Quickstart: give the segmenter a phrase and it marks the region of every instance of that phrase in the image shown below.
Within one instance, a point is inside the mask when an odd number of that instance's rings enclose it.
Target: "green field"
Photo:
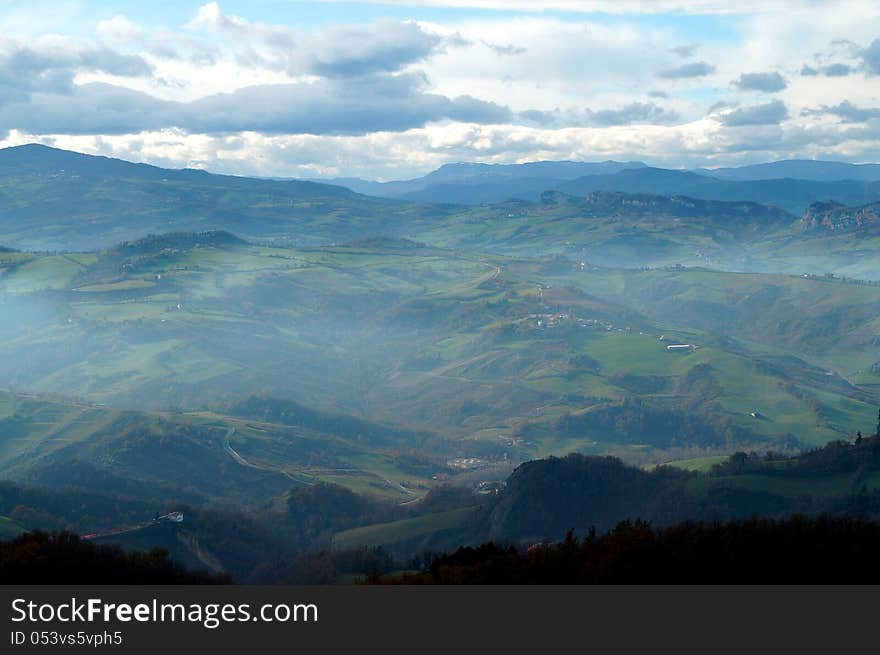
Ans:
[[[428,449],[434,465],[420,472],[389,470],[384,453],[297,471],[308,479],[334,481],[372,494],[388,495],[395,484],[410,483],[419,495],[450,459],[473,456],[486,467],[552,454],[613,452],[642,464],[686,458],[692,451],[717,456],[739,447],[766,448],[778,443],[816,445],[870,428],[880,397],[880,378],[868,372],[880,355],[875,339],[880,287],[790,276],[724,273],[695,269],[636,271],[595,267],[557,258],[522,259],[439,249],[404,241],[379,239],[326,248],[294,248],[248,244],[227,235],[153,237],[94,254],[36,256],[0,275],[19,320],[1,324],[0,375],[40,394],[74,394],[84,402],[162,411],[173,408],[200,410],[222,398],[260,393],[383,422],[427,430],[437,436]],[[693,352],[668,352],[670,343],[694,344]],[[642,401],[641,418],[633,416],[632,398]],[[620,420],[645,426],[620,431]],[[363,469],[370,474],[359,478],[345,469]]]
[[[707,493],[710,489],[734,486],[739,489],[780,495],[785,497],[794,498],[804,496],[816,496],[822,498],[841,496],[851,490],[854,474],[829,476],[813,476],[806,478],[760,475],[744,475],[695,479],[688,487],[691,492],[700,495]]]
[[[365,526],[337,533],[333,539],[333,548],[338,549],[346,549],[361,546],[373,547],[392,544],[428,535],[432,535],[442,531],[459,527],[470,517],[474,515],[474,508],[460,508],[387,523]]]

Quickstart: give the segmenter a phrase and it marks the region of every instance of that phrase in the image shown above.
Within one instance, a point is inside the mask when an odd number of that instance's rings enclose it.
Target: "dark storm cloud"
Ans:
[[[17,47],[0,54],[0,126],[32,133],[117,134],[169,128],[209,134],[254,130],[266,134],[336,134],[357,135],[378,131],[402,131],[435,121],[452,120],[484,124],[509,122],[512,113],[506,107],[469,96],[453,98],[429,92],[423,75],[404,70],[440,47],[455,47],[459,40],[427,32],[414,22],[384,20],[368,25],[337,25],[326,28],[304,42],[288,33],[227,16],[218,11],[203,12],[202,22],[237,36],[240,45],[232,55],[240,65],[271,68],[294,74],[317,75],[317,81],[251,86],[186,102],[168,101],[121,86],[96,83],[76,85],[73,80],[78,71],[88,70],[129,77],[150,75],[153,71],[144,59],[104,48],[58,47],[40,49]],[[258,50],[247,45],[254,39],[272,47]]]
[[[266,134],[336,134],[357,135],[378,131],[401,131],[446,119],[486,124],[506,122],[512,117],[508,108],[468,96],[453,98],[423,92],[421,77],[408,75],[393,76],[377,76],[342,82],[323,80],[313,83],[252,86],[230,93],[213,95],[188,103],[164,101],[143,93],[107,84],[87,84],[76,87],[70,94],[35,93],[27,100],[10,103],[0,109],[0,125],[34,133],[117,134],[176,127],[188,132],[214,134],[254,130]]]
[[[743,91],[756,91],[768,93],[772,93],[780,91],[787,87],[787,83],[784,77],[777,72],[771,72],[767,73],[743,73],[738,79],[733,82],[734,86]]]
[[[767,103],[739,108],[718,117],[723,124],[730,127],[760,125],[771,125],[780,123],[788,117],[788,111],[786,106],[781,100],[775,100]]]
[[[100,83],[94,83],[74,87],[69,93],[58,93],[36,92],[0,106],[0,125],[37,134],[121,134],[161,128],[167,126],[165,118],[174,104],[157,99],[147,94],[122,87]]]
[[[484,102],[468,96],[451,99],[441,95],[422,92],[422,78],[414,74],[351,79],[343,81],[325,80],[310,84],[265,85],[245,88],[232,93],[210,96],[187,104],[177,126],[190,131],[212,133],[251,130],[268,134],[297,133],[322,134],[361,134],[378,131],[400,131],[422,126],[429,122],[448,119],[482,123],[504,122],[510,118],[509,110],[494,103]]]
[[[659,77],[667,79],[685,79],[702,77],[711,74],[716,70],[715,67],[703,61],[686,64],[673,68],[660,71],[658,74]]]

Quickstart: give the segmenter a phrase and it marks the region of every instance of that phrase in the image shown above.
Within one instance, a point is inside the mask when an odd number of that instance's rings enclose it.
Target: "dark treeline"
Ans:
[[[216,559],[233,580],[242,583],[328,583],[340,577],[361,572],[393,570],[396,566],[389,555],[380,549],[355,548],[350,551],[331,551],[330,542],[336,532],[368,523],[387,521],[410,516],[418,510],[380,503],[339,486],[325,483],[291,489],[282,508],[246,513],[216,508],[140,501],[127,497],[98,494],[70,487],[61,491],[38,488],[0,480],[0,514],[27,528],[45,533],[69,532],[85,534],[150,522],[156,512],[183,511],[186,520],[179,526],[165,525],[125,534],[113,540],[127,548],[148,552],[151,544],[160,546],[172,560],[183,563],[193,570],[204,569],[185,544],[198,543],[200,549]],[[460,507],[472,498],[469,490],[441,487],[431,492],[423,501],[418,511],[433,512]]]
[[[758,516],[779,519],[798,513],[814,516],[825,514],[880,520],[880,493],[869,477],[880,468],[880,437],[865,437],[854,443],[839,441],[794,457],[771,453],[737,453],[705,475],[664,466],[649,470],[628,466],[616,458],[572,455],[532,461],[519,466],[508,479],[506,489],[486,508],[480,532],[471,533],[469,543],[500,539],[516,542],[560,539],[571,527],[610,529],[626,518],[639,517],[661,527],[685,521],[721,521]],[[822,492],[820,482],[839,476],[839,490]],[[816,492],[803,481],[817,481]]]
[[[752,473],[767,475],[803,477],[851,473],[865,473],[880,469],[880,440],[879,436],[862,437],[860,432],[855,442],[839,440],[830,442],[821,447],[801,453],[796,457],[781,453],[767,452],[762,454],[739,452],[735,453],[721,463],[713,465],[710,473],[715,476],[738,475]]]
[[[765,519],[761,540],[788,539],[786,531],[772,527],[796,514],[811,517],[799,525],[812,526],[819,516],[827,516],[825,525],[863,525],[846,521],[880,522],[880,493],[873,474],[880,469],[880,438],[867,436],[852,443],[839,441],[794,457],[770,453],[738,453],[705,475],[665,466],[647,470],[626,465],[616,458],[573,455],[529,462],[518,467],[498,495],[476,496],[469,487],[438,487],[419,503],[402,506],[380,502],[331,484],[292,487],[276,502],[248,511],[94,493],[69,486],[62,489],[43,489],[12,482],[0,482],[0,514],[25,528],[52,531],[69,530],[85,534],[150,522],[156,511],[182,510],[186,518],[181,525],[152,526],[105,539],[147,555],[156,545],[166,551],[167,558],[193,570],[224,570],[235,582],[301,584],[352,581],[369,574],[421,568],[436,558],[429,553],[452,552],[461,545],[497,544],[458,553],[482,553],[497,566],[511,558],[518,562],[523,552],[496,545],[553,543],[574,528],[580,538],[591,525],[608,542],[591,533],[578,545],[602,543],[627,551],[622,534],[667,544],[671,534],[687,534],[679,542],[685,556],[693,544],[709,538],[717,524],[747,526],[753,516]],[[331,548],[334,535],[342,530],[471,506],[473,516],[454,528],[425,535],[411,541],[385,543],[385,548],[356,548],[343,552]],[[628,524],[619,522],[638,518],[647,522]]]
[[[52,532],[32,531],[7,542],[0,542],[0,581],[5,584],[220,584],[231,581],[225,576],[191,572],[170,560],[167,551],[154,549],[146,552],[128,551],[116,546],[93,544],[72,533],[64,531]]]
[[[367,581],[374,584],[807,584],[815,583],[860,584],[880,582],[880,560],[876,555],[880,546],[880,525],[852,518],[809,517],[795,516],[785,520],[754,519],[717,524],[683,523],[657,529],[642,521],[625,521],[603,535],[591,530],[582,540],[570,534],[561,542],[550,545],[539,544],[524,550],[490,541],[478,547],[462,547],[452,554],[438,558],[423,572],[393,576],[370,576]]]

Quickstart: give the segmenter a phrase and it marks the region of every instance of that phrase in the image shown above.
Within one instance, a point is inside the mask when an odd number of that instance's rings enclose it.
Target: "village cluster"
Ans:
[[[598,319],[589,319],[576,317],[566,312],[557,312],[555,313],[544,313],[530,314],[528,317],[535,329],[551,329],[566,325],[575,325],[579,327],[602,329],[609,332],[632,333],[631,326],[617,327],[612,323]],[[690,352],[699,348],[692,344],[676,343],[667,343],[666,350],[670,352]],[[668,341],[666,335],[660,335],[658,340],[662,342]],[[639,332],[639,336],[650,336],[643,332]]]

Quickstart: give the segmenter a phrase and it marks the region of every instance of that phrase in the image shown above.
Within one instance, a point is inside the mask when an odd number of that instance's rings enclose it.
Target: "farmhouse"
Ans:
[[[676,344],[674,345],[667,345],[666,347],[667,351],[676,352],[688,352],[694,349],[694,346],[687,344]]]

